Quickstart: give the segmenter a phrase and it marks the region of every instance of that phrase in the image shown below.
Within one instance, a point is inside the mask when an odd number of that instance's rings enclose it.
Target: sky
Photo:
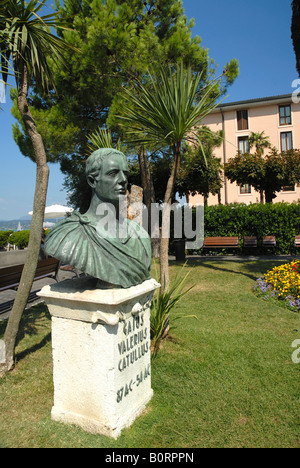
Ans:
[[[239,0],[183,0],[183,6],[188,19],[194,18],[196,22],[191,34],[200,36],[202,40],[201,45],[209,50],[209,55],[218,65],[217,73],[221,73],[225,64],[233,58],[239,60],[240,72],[239,76],[228,90],[226,102],[230,102],[291,93],[296,90],[292,86],[293,81],[299,78],[296,69],[296,61],[292,43],[290,29],[292,13],[290,0],[253,0],[246,2]],[[10,114],[11,102],[7,94],[6,103],[1,104],[0,119],[0,220],[18,219],[28,214],[32,209],[35,184],[35,164],[21,154],[12,137],[12,126],[14,119]],[[67,203],[67,195],[63,187],[64,176],[60,173],[59,164],[50,164],[50,175],[47,199],[47,205]],[[50,0],[46,3],[50,7],[54,0]]]

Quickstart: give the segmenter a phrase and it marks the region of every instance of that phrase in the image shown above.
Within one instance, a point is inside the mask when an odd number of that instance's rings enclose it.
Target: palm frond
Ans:
[[[154,75],[149,72],[150,78],[148,86],[138,82],[132,90],[124,88],[124,95],[127,102],[126,115],[120,115],[116,117],[125,129],[130,141],[137,144],[154,144],[158,147],[171,146],[183,140],[188,139],[189,134],[202,118],[206,116],[216,105],[211,103],[211,98],[215,89],[215,83],[204,87],[200,101],[196,102],[196,97],[199,93],[203,77],[202,73],[194,74],[190,68],[186,70],[181,62],[176,68],[174,73],[172,68],[161,68],[158,73]]]
[[[112,136],[111,131],[106,128],[98,128],[93,132],[88,135],[87,138],[89,142],[88,145],[88,149],[93,152],[94,151],[100,148],[114,148],[120,151],[122,151],[122,146],[121,141],[119,138],[116,143],[115,141],[114,143]]]
[[[1,73],[4,81],[7,82],[8,68],[8,64],[10,60],[12,61],[16,77],[17,85],[23,65],[25,65],[29,71],[46,91],[53,82],[52,70],[49,65],[48,58],[49,56],[57,65],[64,62],[63,54],[67,47],[77,51],[79,50],[69,45],[62,39],[51,33],[51,27],[59,27],[62,29],[66,29],[58,20],[55,13],[43,16],[38,15],[40,10],[47,0],[32,0],[27,3],[23,0],[7,0],[0,6],[0,42],[1,64]]]

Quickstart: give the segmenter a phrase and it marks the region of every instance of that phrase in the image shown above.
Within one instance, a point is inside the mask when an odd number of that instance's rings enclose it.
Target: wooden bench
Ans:
[[[253,236],[244,236],[244,247],[256,248],[257,246],[257,237]]]
[[[276,237],[274,236],[264,236],[263,239],[262,243],[263,247],[276,247]]]
[[[204,240],[203,248],[209,249],[222,248],[220,249],[229,248],[239,248],[239,238],[234,236],[235,237],[206,237]]]
[[[24,264],[1,268],[0,269],[0,291],[11,289],[15,289],[19,286]],[[44,260],[40,260],[38,263],[35,274],[34,281],[47,277],[53,277],[57,282],[57,276],[59,269],[59,261],[54,258],[49,258]]]
[[[298,236],[295,236],[294,242],[294,246],[297,248],[299,248],[300,246],[300,235],[296,235]]]
[[[25,265],[21,264],[8,267],[0,268],[0,291],[4,291],[10,289],[17,289],[20,283],[21,276],[24,266]],[[57,259],[51,258],[40,260],[38,263],[37,268],[35,274],[34,281],[47,277],[53,277],[57,282],[57,275],[60,267],[60,263]],[[14,302],[14,298],[5,302],[0,303],[0,315],[10,311],[12,309]],[[27,303],[28,304],[36,300],[36,291],[31,291],[28,298]]]

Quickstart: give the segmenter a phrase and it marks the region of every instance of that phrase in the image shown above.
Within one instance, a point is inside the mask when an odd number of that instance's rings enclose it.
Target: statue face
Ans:
[[[102,163],[102,167],[97,181],[94,181],[93,187],[98,198],[102,201],[113,203],[117,203],[120,197],[126,195],[127,188],[128,182],[128,177],[129,171],[127,162],[122,156],[117,154],[113,154],[110,158],[106,158]]]

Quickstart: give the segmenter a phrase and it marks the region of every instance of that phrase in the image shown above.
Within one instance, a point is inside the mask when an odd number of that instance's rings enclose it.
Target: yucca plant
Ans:
[[[118,139],[115,143],[113,140],[112,135],[110,130],[106,128],[100,128],[100,127],[91,133],[87,137],[89,142],[87,146],[89,150],[93,152],[99,148],[114,148],[120,151],[122,151],[122,144],[120,139]]]
[[[42,138],[38,131],[29,107],[28,99],[28,90],[32,81],[46,92],[53,83],[51,69],[48,62],[48,56],[57,64],[63,62],[63,51],[68,47],[74,48],[68,45],[61,39],[51,33],[51,27],[60,26],[54,14],[40,16],[40,10],[45,4],[47,0],[32,0],[28,2],[21,0],[2,0],[0,6],[0,53],[1,57],[0,70],[3,80],[6,84],[9,75],[14,75],[18,94],[17,101],[19,110],[27,132],[32,143],[36,165],[36,183],[30,234],[28,249],[19,289],[7,325],[4,338],[4,348],[5,362],[0,365],[0,374],[12,369],[14,365],[14,349],[20,321],[27,302],[33,281],[39,255],[48,183],[49,171],[45,150]]]
[[[183,291],[187,279],[190,273],[190,271],[183,275],[183,270],[186,265],[185,263],[180,271],[179,271],[171,285],[163,291],[162,290],[158,290],[152,302],[150,310],[150,322],[151,342],[154,355],[158,351],[161,340],[167,335],[170,327],[170,313],[175,306],[195,285],[191,285],[190,287]],[[176,321],[182,318],[198,318],[194,315],[172,314],[172,325]]]
[[[147,85],[139,82],[130,89],[124,89],[124,95],[127,105],[124,114],[116,117],[124,128],[129,140],[138,145],[146,145],[158,149],[168,147],[173,151],[173,165],[167,184],[164,199],[164,208],[162,218],[162,232],[160,248],[160,261],[162,292],[166,289],[169,281],[168,256],[169,239],[168,237],[170,217],[170,210],[176,178],[180,165],[182,142],[187,141],[201,145],[201,141],[197,134],[196,128],[204,117],[216,107],[215,101],[218,90],[218,84],[217,79],[207,85],[202,84],[203,77],[202,73],[193,73],[191,68],[185,69],[181,61],[177,66],[165,68],[161,67],[157,73],[153,74],[149,73],[149,81]]]

